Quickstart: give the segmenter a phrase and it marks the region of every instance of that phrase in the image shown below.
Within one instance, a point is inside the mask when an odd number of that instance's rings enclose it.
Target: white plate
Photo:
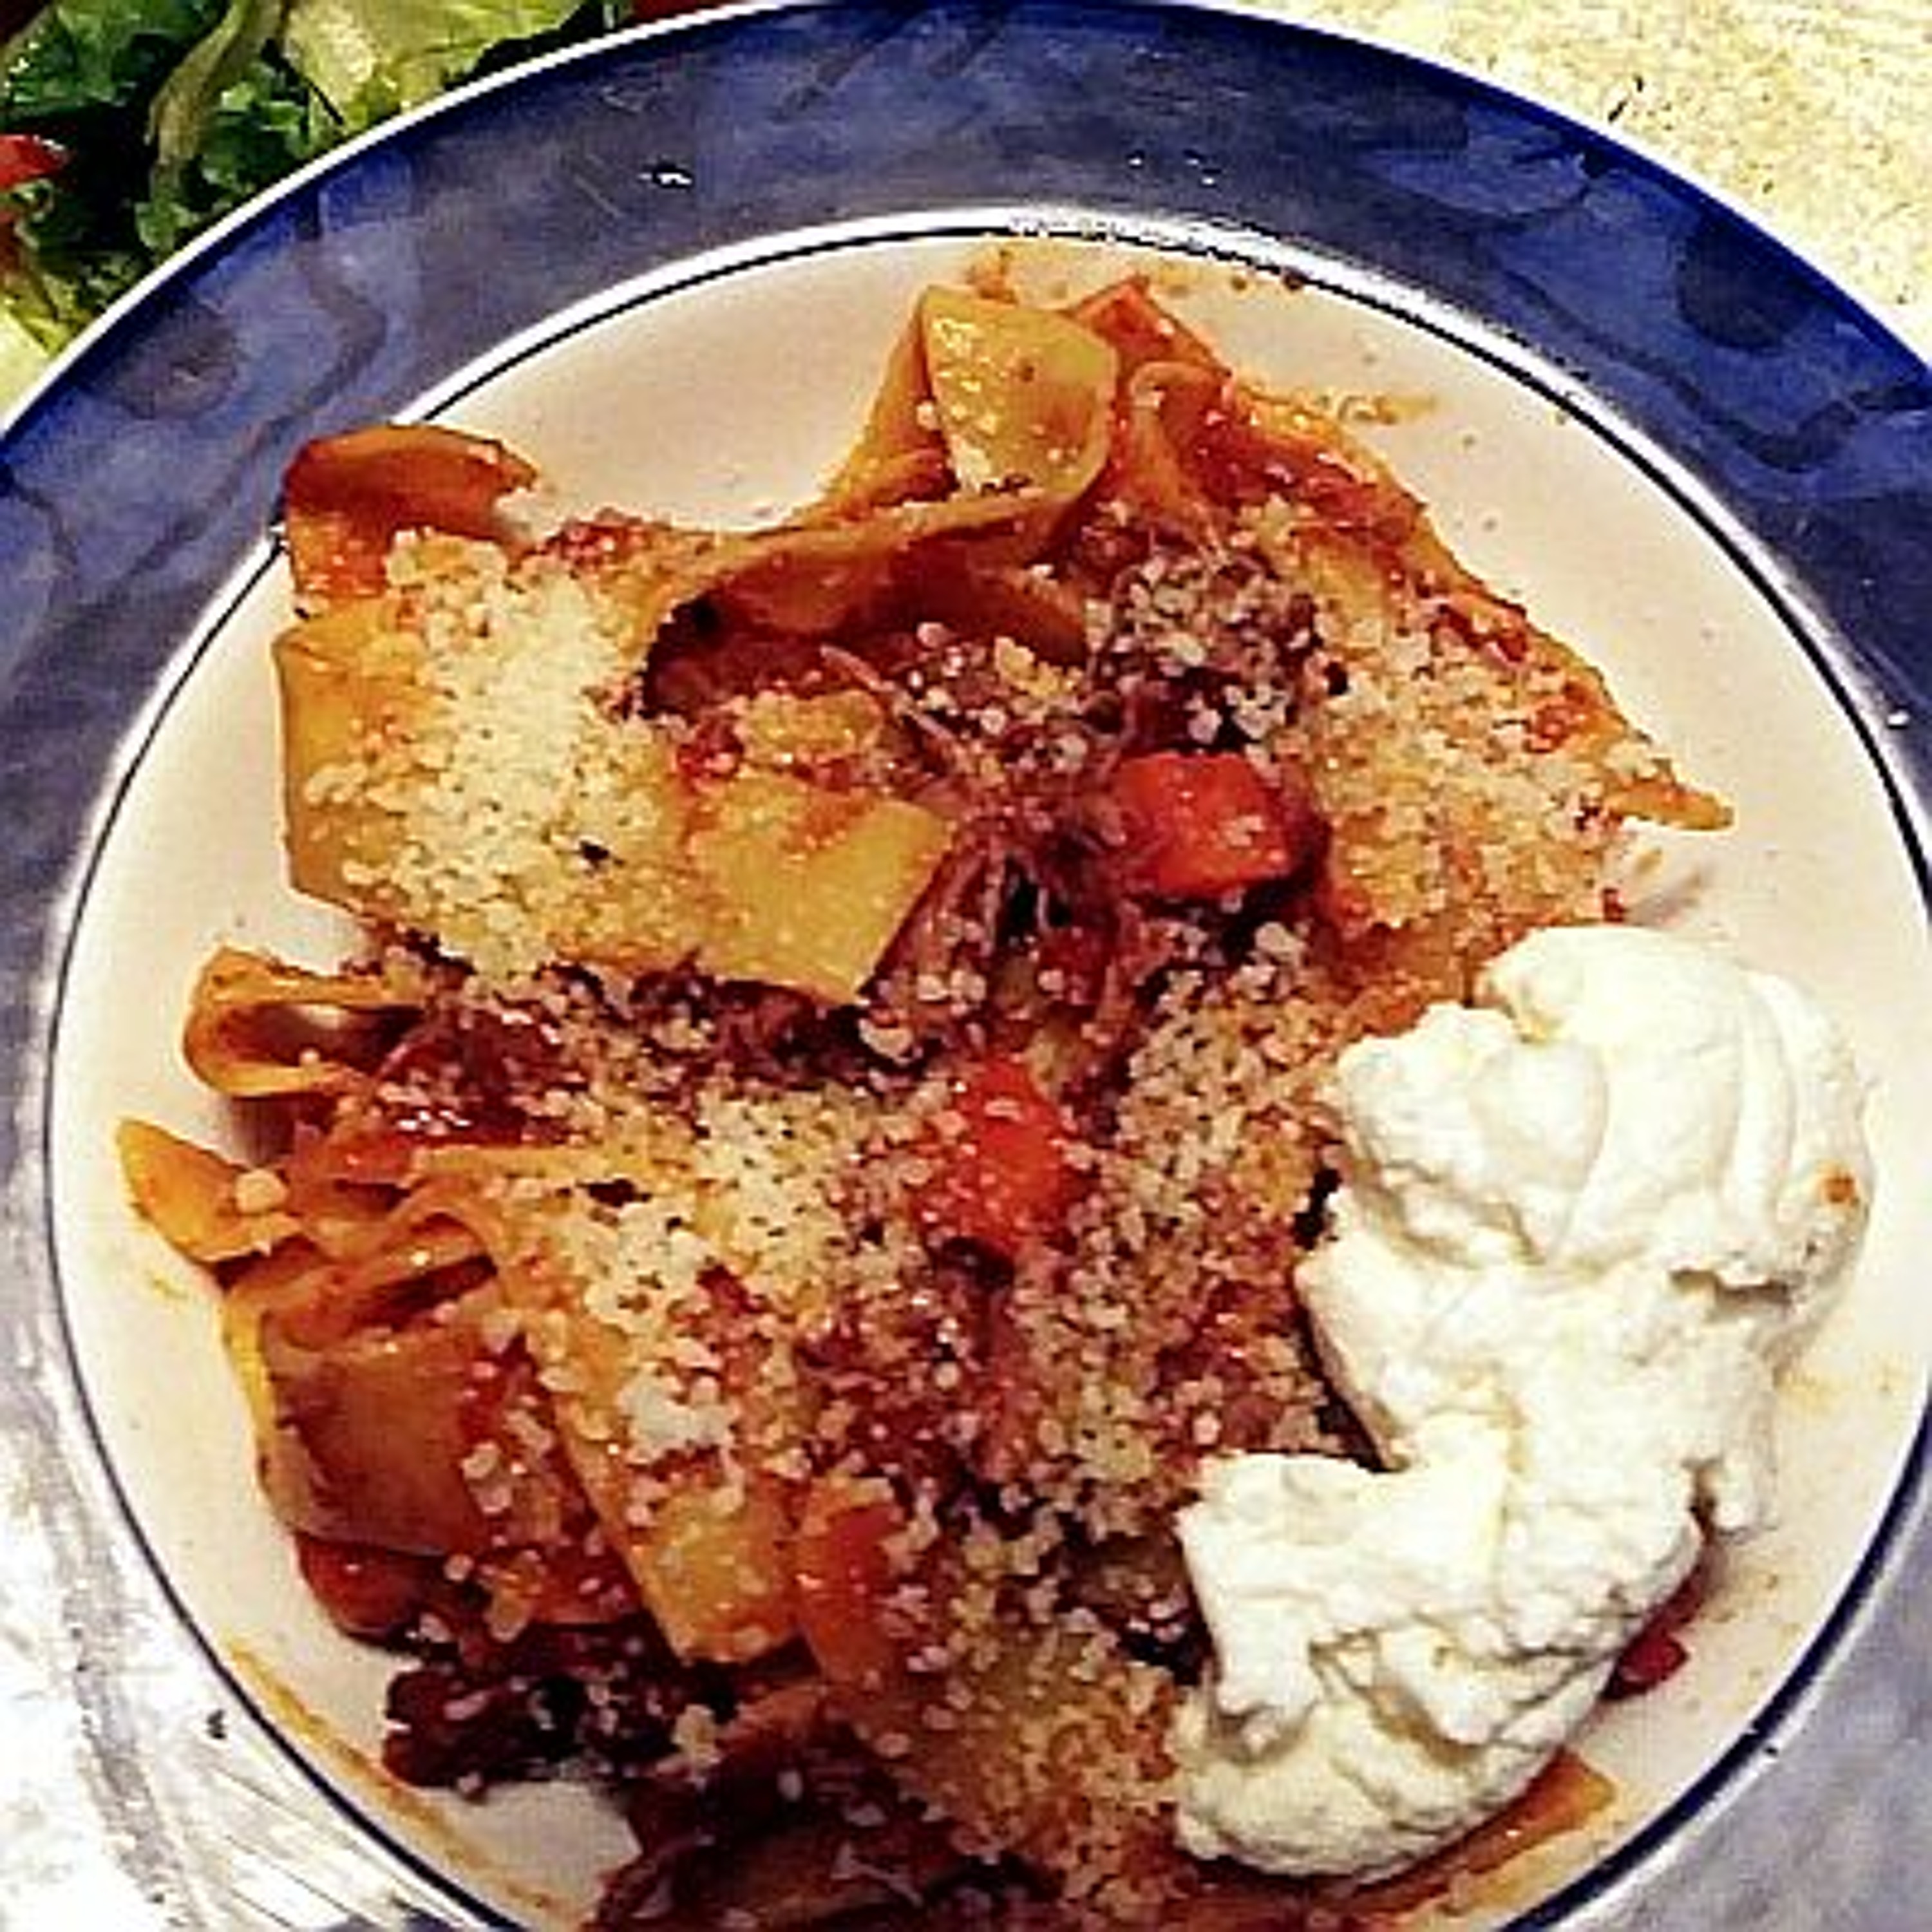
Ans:
[[[584,1901],[626,1840],[586,1793],[537,1787],[474,1804],[419,1796],[401,1808],[374,1765],[384,1662],[334,1634],[293,1579],[288,1546],[252,1482],[250,1439],[205,1289],[126,1209],[111,1151],[116,1120],[131,1112],[216,1139],[234,1132],[178,1063],[174,1031],[196,968],[217,944],[242,942],[322,965],[346,950],[348,929],[283,883],[269,639],[289,615],[280,572],[271,567],[213,626],[131,778],[100,850],[70,960],[52,1084],[54,1217],[77,1356],[106,1447],[157,1558],[195,1623],[240,1682],[278,1716],[301,1707],[293,1740],[347,1798],[514,1917],[549,1898]],[[1482,354],[1350,296],[1168,256],[1151,262],[1178,307],[1264,382],[1396,395],[1412,406],[1370,437],[1431,502],[1465,558],[1591,656],[1639,718],[1738,810],[1735,832],[1672,844],[1636,910],[1801,980],[1843,1019],[1875,1078],[1871,1124],[1880,1174],[1900,1176],[1932,1131],[1932,1022],[1926,934],[1889,799],[1816,667],[1719,536],[1616,440],[1553,400],[1561,386],[1493,343]],[[809,496],[856,436],[872,384],[921,285],[960,278],[984,243],[863,233],[794,238],[776,260],[714,264],[622,294],[457,382],[441,416],[503,438],[542,462],[560,508],[634,506],[704,524],[748,524]],[[1918,1418],[1932,1308],[1920,1291],[1914,1198],[1883,1186],[1858,1286],[1791,1382],[1784,1408],[1785,1504],[1778,1528],[1738,1551],[1696,1632],[1693,1665],[1659,1694],[1607,1711],[1584,1745],[1618,1787],[1615,1815],[1541,1863],[1554,1878],[1659,1813],[1718,1762],[1816,1637],[1889,1505]],[[1106,244],[1036,242],[1010,251],[1040,294],[1064,296],[1145,260]],[[151,996],[122,996],[135,958]]]
[[[541,462],[562,498],[749,523],[806,494],[844,448],[914,289],[1015,230],[1113,237],[1031,244],[1030,275],[1093,278],[1132,238],[1185,260],[1175,285],[1238,364],[1267,380],[1402,394],[1428,404],[1372,434],[1466,559],[1605,668],[1625,706],[1738,812],[1732,834],[1671,844],[1644,911],[1801,979],[1845,1022],[1871,1075],[1880,1196],[1861,1280],[1786,1391],[1783,1520],[1733,1562],[1678,1679],[1597,1724],[1586,1743],[1622,1794],[1601,1826],[1511,1870],[1485,1908],[1489,1921],[1880,1924],[1869,1875],[1910,1868],[1913,1826],[1880,1843],[1834,1836],[1837,1778],[1862,1766],[1915,1664],[1901,1576],[1924,1574],[1916,1466],[1932,1316],[1915,1276],[1924,1222],[1910,1177],[1932,1126],[1917,626],[1927,566],[1909,512],[1932,472],[1909,358],[1830,290],[1652,166],[1462,80],[1364,49],[1182,8],[944,4],[911,17],[883,4],[746,16],[580,57],[404,127],[242,221],[95,340],[11,427],[0,543],[23,640],[2,659],[0,740],[27,782],[4,883],[17,915],[0,961],[20,1104],[0,1148],[27,1373],[5,1387],[0,1435],[22,1460],[58,1554],[52,1587],[104,1670],[80,1682],[78,1751],[120,1858],[190,1915],[240,1898],[252,1809],[206,1779],[208,1760],[273,1786],[272,1766],[145,1734],[161,1694],[128,1667],[137,1655],[197,1699],[192,1651],[171,1648],[85,1459],[97,1448],[170,1598],[256,1713],[363,1824],[455,1892],[375,1863],[369,1889],[344,1876],[356,1829],[323,1803],[274,1785],[271,1811],[303,1822],[280,1872],[293,1890],[367,1911],[568,1923],[625,1836],[580,1788],[527,1788],[478,1807],[402,1793],[371,1772],[385,1663],[334,1635],[310,1604],[251,1480],[248,1433],[203,1292],[130,1216],[110,1160],[113,1123],[129,1112],[218,1136],[226,1125],[182,1071],[172,1044],[195,966],[223,940],[330,957],[342,928],[281,884],[268,639],[284,611],[261,532],[282,460],[304,436],[379,414],[431,413],[503,436]],[[1792,1829],[1820,1855],[1766,1892]]]

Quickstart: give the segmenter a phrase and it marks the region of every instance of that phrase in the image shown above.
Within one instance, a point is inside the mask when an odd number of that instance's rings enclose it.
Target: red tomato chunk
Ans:
[[[949,1104],[932,1120],[922,1153],[929,1174],[914,1207],[917,1221],[932,1236],[969,1239],[1010,1258],[1024,1241],[1048,1232],[1064,1217],[1078,1190],[1078,1177],[1068,1156],[1072,1131],[1061,1108],[1042,1091],[1024,1063],[1015,1058],[988,1060],[958,1077]]]
[[[0,193],[57,172],[65,163],[64,151],[52,142],[29,134],[0,134]]]
[[[1128,862],[1134,883],[1156,896],[1178,898],[1214,898],[1268,880],[1291,877],[1312,854],[1319,838],[1319,824],[1307,802],[1271,784],[1241,754],[1160,752],[1124,760],[1113,778],[1112,790],[1129,838]]]
[[[1688,1660],[1689,1651],[1678,1634],[1693,1618],[1701,1604],[1706,1582],[1702,1568],[1694,1569],[1678,1588],[1658,1607],[1620,1656],[1606,1690],[1612,1699],[1640,1695],[1656,1688],[1676,1673]]]

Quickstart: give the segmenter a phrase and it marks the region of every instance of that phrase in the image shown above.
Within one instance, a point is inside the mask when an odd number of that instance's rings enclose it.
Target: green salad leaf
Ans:
[[[242,83],[268,46],[283,13],[282,0],[232,0],[224,14],[176,64],[154,96],[148,114],[149,134],[159,166],[176,167],[194,159],[225,92]]]
[[[16,351],[22,331],[46,350],[58,347],[135,281],[214,220],[346,136],[424,100],[492,62],[604,31],[633,16],[626,0],[50,0],[0,47],[0,141],[23,134],[51,142],[64,158],[56,171],[0,186],[0,311]]]
[[[212,220],[340,139],[341,126],[316,106],[297,74],[274,54],[273,40],[284,14],[284,0],[232,0],[224,14],[175,66],[152,98],[146,127],[154,160],[146,194],[134,209],[134,229],[148,257],[158,262]]]
[[[215,25],[223,11],[222,0],[52,0],[0,50],[0,129],[34,130],[93,112],[132,107],[144,114],[148,99],[183,55]]]
[[[586,10],[599,16],[592,26],[614,25],[610,8],[584,9],[580,0],[289,0],[281,42],[291,62],[347,125],[359,128],[399,110],[418,104],[474,70],[496,49],[559,33]]]

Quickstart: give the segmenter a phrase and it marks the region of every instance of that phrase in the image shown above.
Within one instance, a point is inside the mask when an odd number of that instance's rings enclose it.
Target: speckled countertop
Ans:
[[[1455,63],[1616,131],[1732,201],[1882,314],[1923,351],[1932,350],[1932,0],[1259,0],[1262,10],[1340,28]]]
[[[1255,0],[1258,9],[1346,30],[1450,61],[1619,132],[1738,205],[1858,296],[1924,351],[1932,339],[1932,0]],[[351,1927],[407,1923],[419,1888],[380,1856],[318,1846],[292,1803],[292,1773],[272,1757],[216,1748],[228,1713],[211,1709],[206,1685],[157,1684],[146,1705],[219,1794],[233,1837],[223,1898],[162,1904],[148,1891],[146,1837],[194,1828],[183,1816],[138,1816],[116,1804],[112,1764],[100,1762],[75,1681],[89,1668],[84,1630],[51,1627],[37,1610],[73,1588],[76,1552],[35,1531],[32,1498],[0,1436],[0,1928],[83,1927],[130,1932],[173,1925]],[[1858,1895],[1862,1874],[1900,1870],[1887,1805],[1919,1805],[1932,1760],[1922,1703],[1868,1696],[1848,1707],[1858,1733],[1840,1769],[1862,1786],[1844,1831],[1807,1850],[1807,1864],[1825,1880],[1812,1897]],[[1668,1928],[1797,1928],[1776,1872],[1678,1892],[1684,1914]],[[137,1670],[150,1648],[158,1680],[175,1654],[150,1592],[136,1601],[97,1603],[99,1614],[125,1619],[127,1661]],[[1929,1922],[1922,1900],[1865,1896],[1856,1923],[1875,1932],[1902,1932]],[[28,1343],[15,1341],[1,1366],[23,1385],[38,1370]],[[1900,1606],[1900,1642],[1924,1640],[1925,1614]],[[98,1477],[80,1483],[105,1504]]]

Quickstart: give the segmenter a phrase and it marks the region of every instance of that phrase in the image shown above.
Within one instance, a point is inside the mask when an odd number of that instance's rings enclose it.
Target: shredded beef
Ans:
[[[578,1757],[619,1773],[650,1761],[668,1748],[672,1725],[692,1704],[729,1700],[722,1674],[678,1664],[650,1618],[636,1616],[614,1623],[578,1627],[540,1624],[506,1641],[493,1639],[480,1624],[433,1642],[424,1660],[399,1674],[389,1688],[384,1766],[405,1783],[427,1786],[484,1784],[517,1778]]]

